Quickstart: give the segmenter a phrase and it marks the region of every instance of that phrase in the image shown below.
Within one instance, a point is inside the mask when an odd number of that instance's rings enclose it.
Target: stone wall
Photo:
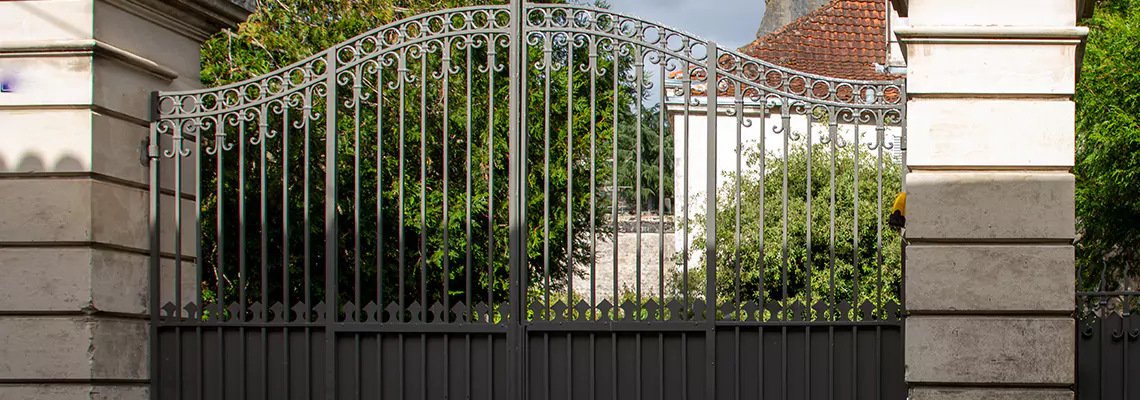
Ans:
[[[660,288],[663,283],[667,297],[671,292],[674,275],[679,272],[680,267],[677,263],[672,216],[666,216],[665,231],[659,231],[658,216],[647,215],[642,218],[643,229],[639,243],[635,216],[628,216],[619,217],[619,232],[617,236],[617,252],[618,257],[616,281],[619,295],[636,293],[639,274],[637,253],[640,247],[641,256],[640,271],[641,292],[644,297],[656,297],[661,293]],[[583,274],[574,278],[574,291],[586,301],[590,300],[592,284],[595,288],[595,303],[609,298],[612,303],[615,282],[614,263],[615,248],[613,237],[597,241],[596,247],[594,270],[595,274],[591,275],[591,265],[583,264],[575,267]],[[664,263],[660,262],[663,249]]]
[[[910,13],[895,29],[908,60],[908,187],[906,299],[909,316],[906,323],[906,378],[911,387],[911,399],[1071,399],[1074,380],[1074,213],[1075,181],[1070,171],[1074,158],[1074,107],[1072,99],[1081,42],[1088,30],[1076,26],[1076,0],[953,1],[911,0],[903,8]]]
[[[199,88],[199,46],[214,32],[244,19],[249,11],[232,3],[209,0],[50,0],[0,2],[0,77],[5,78],[9,90],[0,94],[0,217],[0,383],[0,399],[147,399],[150,381],[149,314],[149,168],[140,161],[142,140],[149,135],[151,91]],[[177,203],[173,194],[159,199],[169,213]],[[163,256],[162,268],[171,270],[178,260]],[[161,244],[167,252],[174,244],[169,240]],[[183,197],[182,206],[192,208],[192,201]]]

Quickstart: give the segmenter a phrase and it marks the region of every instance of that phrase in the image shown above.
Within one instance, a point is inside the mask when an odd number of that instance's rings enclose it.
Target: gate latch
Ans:
[[[158,150],[157,146],[150,144],[150,137],[145,137],[141,140],[139,149],[140,151],[140,157],[139,162],[144,166],[149,166],[150,160],[153,159],[158,158]]]

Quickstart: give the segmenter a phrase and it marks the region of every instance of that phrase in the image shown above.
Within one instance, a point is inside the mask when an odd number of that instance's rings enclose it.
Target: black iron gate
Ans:
[[[1099,265],[1081,265],[1077,277],[1077,344],[1076,365],[1077,377],[1076,394],[1078,399],[1119,400],[1134,399],[1140,397],[1140,381],[1135,378],[1140,370],[1140,319],[1137,318],[1139,292],[1134,288],[1135,280],[1126,264],[1118,266],[1106,263]]]
[[[884,226],[895,193],[901,190],[904,88],[903,83],[847,81],[801,73],[742,55],[686,33],[606,10],[515,1],[509,5],[462,8],[425,14],[376,29],[286,68],[246,82],[198,91],[158,93],[150,140],[152,240],[151,280],[153,397],[164,399],[455,399],[710,399],[715,398],[904,399],[899,235]]]

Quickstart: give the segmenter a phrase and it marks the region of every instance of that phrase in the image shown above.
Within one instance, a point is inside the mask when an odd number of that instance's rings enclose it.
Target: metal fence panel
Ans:
[[[905,135],[903,82],[863,82],[810,75],[757,60],[676,29],[594,7],[513,2],[507,5],[451,9],[420,15],[373,30],[281,70],[244,82],[197,91],[157,93],[148,156],[151,173],[151,316],[155,399],[315,398],[334,399],[709,398],[904,398],[902,343],[902,253],[897,232],[886,227],[886,218],[905,171],[893,147]]]

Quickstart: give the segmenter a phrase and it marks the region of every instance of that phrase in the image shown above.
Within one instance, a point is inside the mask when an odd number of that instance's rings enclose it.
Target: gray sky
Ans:
[[[722,46],[735,49],[755,40],[755,33],[760,26],[764,9],[764,0],[609,0],[613,10],[632,15],[689,32],[706,39],[714,40]]]

